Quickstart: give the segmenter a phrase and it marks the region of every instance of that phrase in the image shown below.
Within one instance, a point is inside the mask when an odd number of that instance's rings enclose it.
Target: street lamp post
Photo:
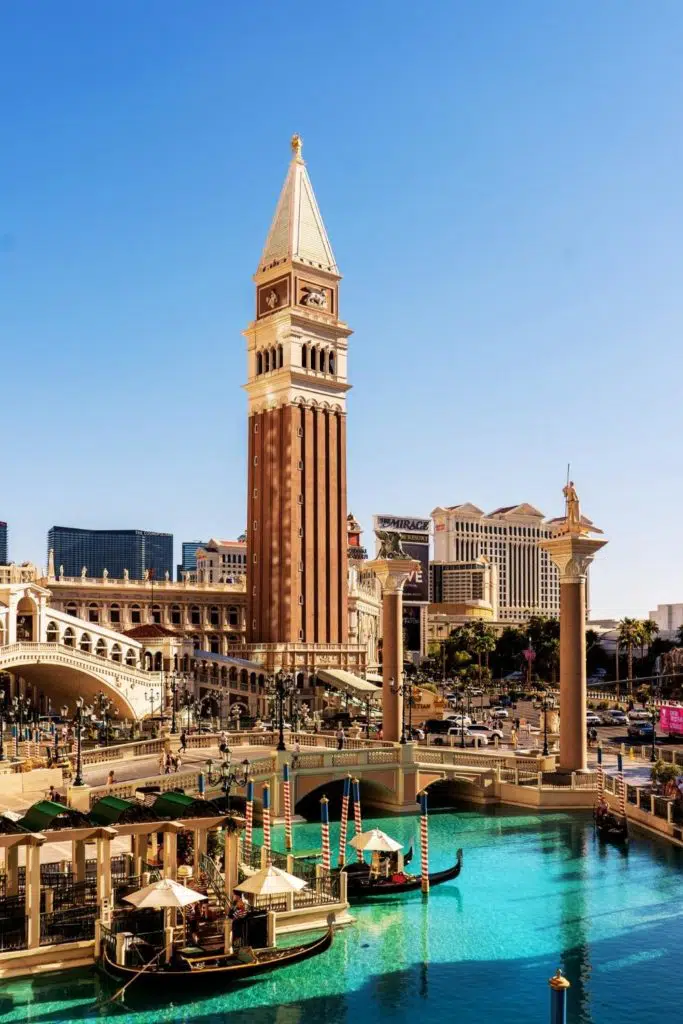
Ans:
[[[543,704],[544,726],[544,731],[543,756],[545,757],[549,756],[548,736],[547,727],[547,714],[548,710],[547,691],[544,695]]]
[[[286,699],[295,691],[296,685],[292,676],[281,670],[269,681],[268,692],[275,704],[279,735],[277,751],[286,751],[286,746],[284,738],[284,707]]]
[[[415,683],[409,679],[405,679],[402,685],[396,686],[391,682],[391,687],[392,693],[397,694],[403,697],[402,706],[402,722],[400,743],[404,745],[407,741],[406,733],[405,712],[406,704],[408,707],[408,735],[412,740],[412,709],[415,702],[413,697]]]
[[[19,758],[19,742],[23,735],[24,719],[24,715],[28,715],[31,706],[29,698],[24,696],[15,696],[13,699],[13,716],[16,723],[15,742],[15,756]]]
[[[77,751],[76,768],[76,774],[73,785],[79,787],[84,785],[82,770],[82,724],[84,712],[84,703],[83,698],[79,697],[76,701],[76,712],[73,720],[76,730]],[[91,710],[87,709],[86,713]]]
[[[251,775],[251,763],[245,758],[239,767],[231,764],[231,749],[226,746],[224,750],[224,759],[215,772],[213,768],[213,762],[210,758],[206,763],[206,777],[209,784],[213,786],[220,784],[223,791],[226,808],[226,813],[230,813],[230,792],[234,785],[241,787],[246,785]]]

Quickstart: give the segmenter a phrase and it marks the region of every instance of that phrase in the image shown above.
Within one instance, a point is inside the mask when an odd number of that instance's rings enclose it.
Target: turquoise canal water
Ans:
[[[427,902],[417,893],[406,898],[352,908],[357,923],[338,933],[332,949],[324,956],[284,970],[222,996],[193,1000],[189,989],[186,1002],[163,1007],[164,992],[160,985],[158,1006],[117,1011],[110,1006],[102,1013],[138,1024],[166,1021],[212,1024],[231,1014],[239,1024],[295,1024],[318,1021],[328,1024],[446,1024],[480,1024],[485,1021],[543,1024],[549,1020],[547,980],[559,965],[572,983],[568,1003],[570,1024],[616,1024],[628,1020],[654,1024],[678,1012],[683,1001],[683,909],[682,904],[683,858],[679,850],[637,834],[627,854],[597,844],[588,815],[536,814],[499,809],[491,811],[434,812],[430,817],[430,867],[435,871],[451,864],[458,845],[465,851],[461,878],[432,890]],[[0,989],[0,1022],[61,1022],[98,1019],[92,1002],[109,994],[93,971],[84,971],[5,983]],[[382,826],[407,845],[417,834],[417,817],[364,819],[364,827]],[[320,845],[318,825],[295,826],[295,845],[301,849]],[[274,846],[283,848],[281,829],[275,829]]]

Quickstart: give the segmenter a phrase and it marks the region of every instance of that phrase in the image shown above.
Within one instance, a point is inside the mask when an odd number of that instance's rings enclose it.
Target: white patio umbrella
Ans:
[[[279,894],[290,892],[298,892],[307,887],[307,882],[283,870],[271,865],[248,877],[245,881],[234,887],[236,891],[257,896],[263,896]]]
[[[381,830],[377,829],[373,829],[354,836],[350,841],[350,845],[358,850],[376,852],[396,852],[402,849],[402,844],[393,839]]]
[[[208,899],[206,896],[171,879],[165,878],[151,884],[125,897],[126,901],[131,903],[139,909],[148,908],[156,909],[169,908],[182,909],[187,906]]]

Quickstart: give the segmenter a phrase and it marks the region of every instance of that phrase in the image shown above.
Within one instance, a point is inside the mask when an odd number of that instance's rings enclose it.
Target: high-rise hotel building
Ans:
[[[559,573],[546,552],[539,549],[538,542],[553,535],[554,527],[538,509],[526,503],[498,508],[488,514],[470,502],[449,507],[438,507],[431,512],[434,528],[434,561],[446,563],[470,563],[484,556],[496,566],[498,591],[497,621],[514,623],[526,621],[532,615],[559,616]]]

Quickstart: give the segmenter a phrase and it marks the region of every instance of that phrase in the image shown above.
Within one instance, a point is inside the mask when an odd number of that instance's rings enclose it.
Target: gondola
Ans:
[[[595,826],[598,837],[601,842],[608,842],[622,845],[628,842],[628,826],[626,818],[621,818],[609,812],[605,812],[601,814],[595,813],[594,818]]]
[[[405,880],[399,882],[371,874],[370,866],[364,861],[347,865],[342,869],[347,876],[347,897],[350,902],[360,901],[371,898],[400,895],[421,889],[421,876],[414,876],[406,875]],[[459,848],[455,865],[445,870],[428,874],[430,887],[438,885],[458,877],[462,867],[463,852]]]
[[[116,963],[111,956],[111,951],[104,943],[101,961],[103,971],[122,985],[126,985],[126,996],[153,992],[157,995],[170,993],[194,998],[205,991],[227,988],[245,979],[298,963],[326,952],[333,942],[333,928],[329,927],[323,936],[310,943],[290,947],[255,949],[246,947],[231,954],[184,955],[182,951],[176,951],[170,963],[161,963],[154,955],[146,964],[131,966]]]

